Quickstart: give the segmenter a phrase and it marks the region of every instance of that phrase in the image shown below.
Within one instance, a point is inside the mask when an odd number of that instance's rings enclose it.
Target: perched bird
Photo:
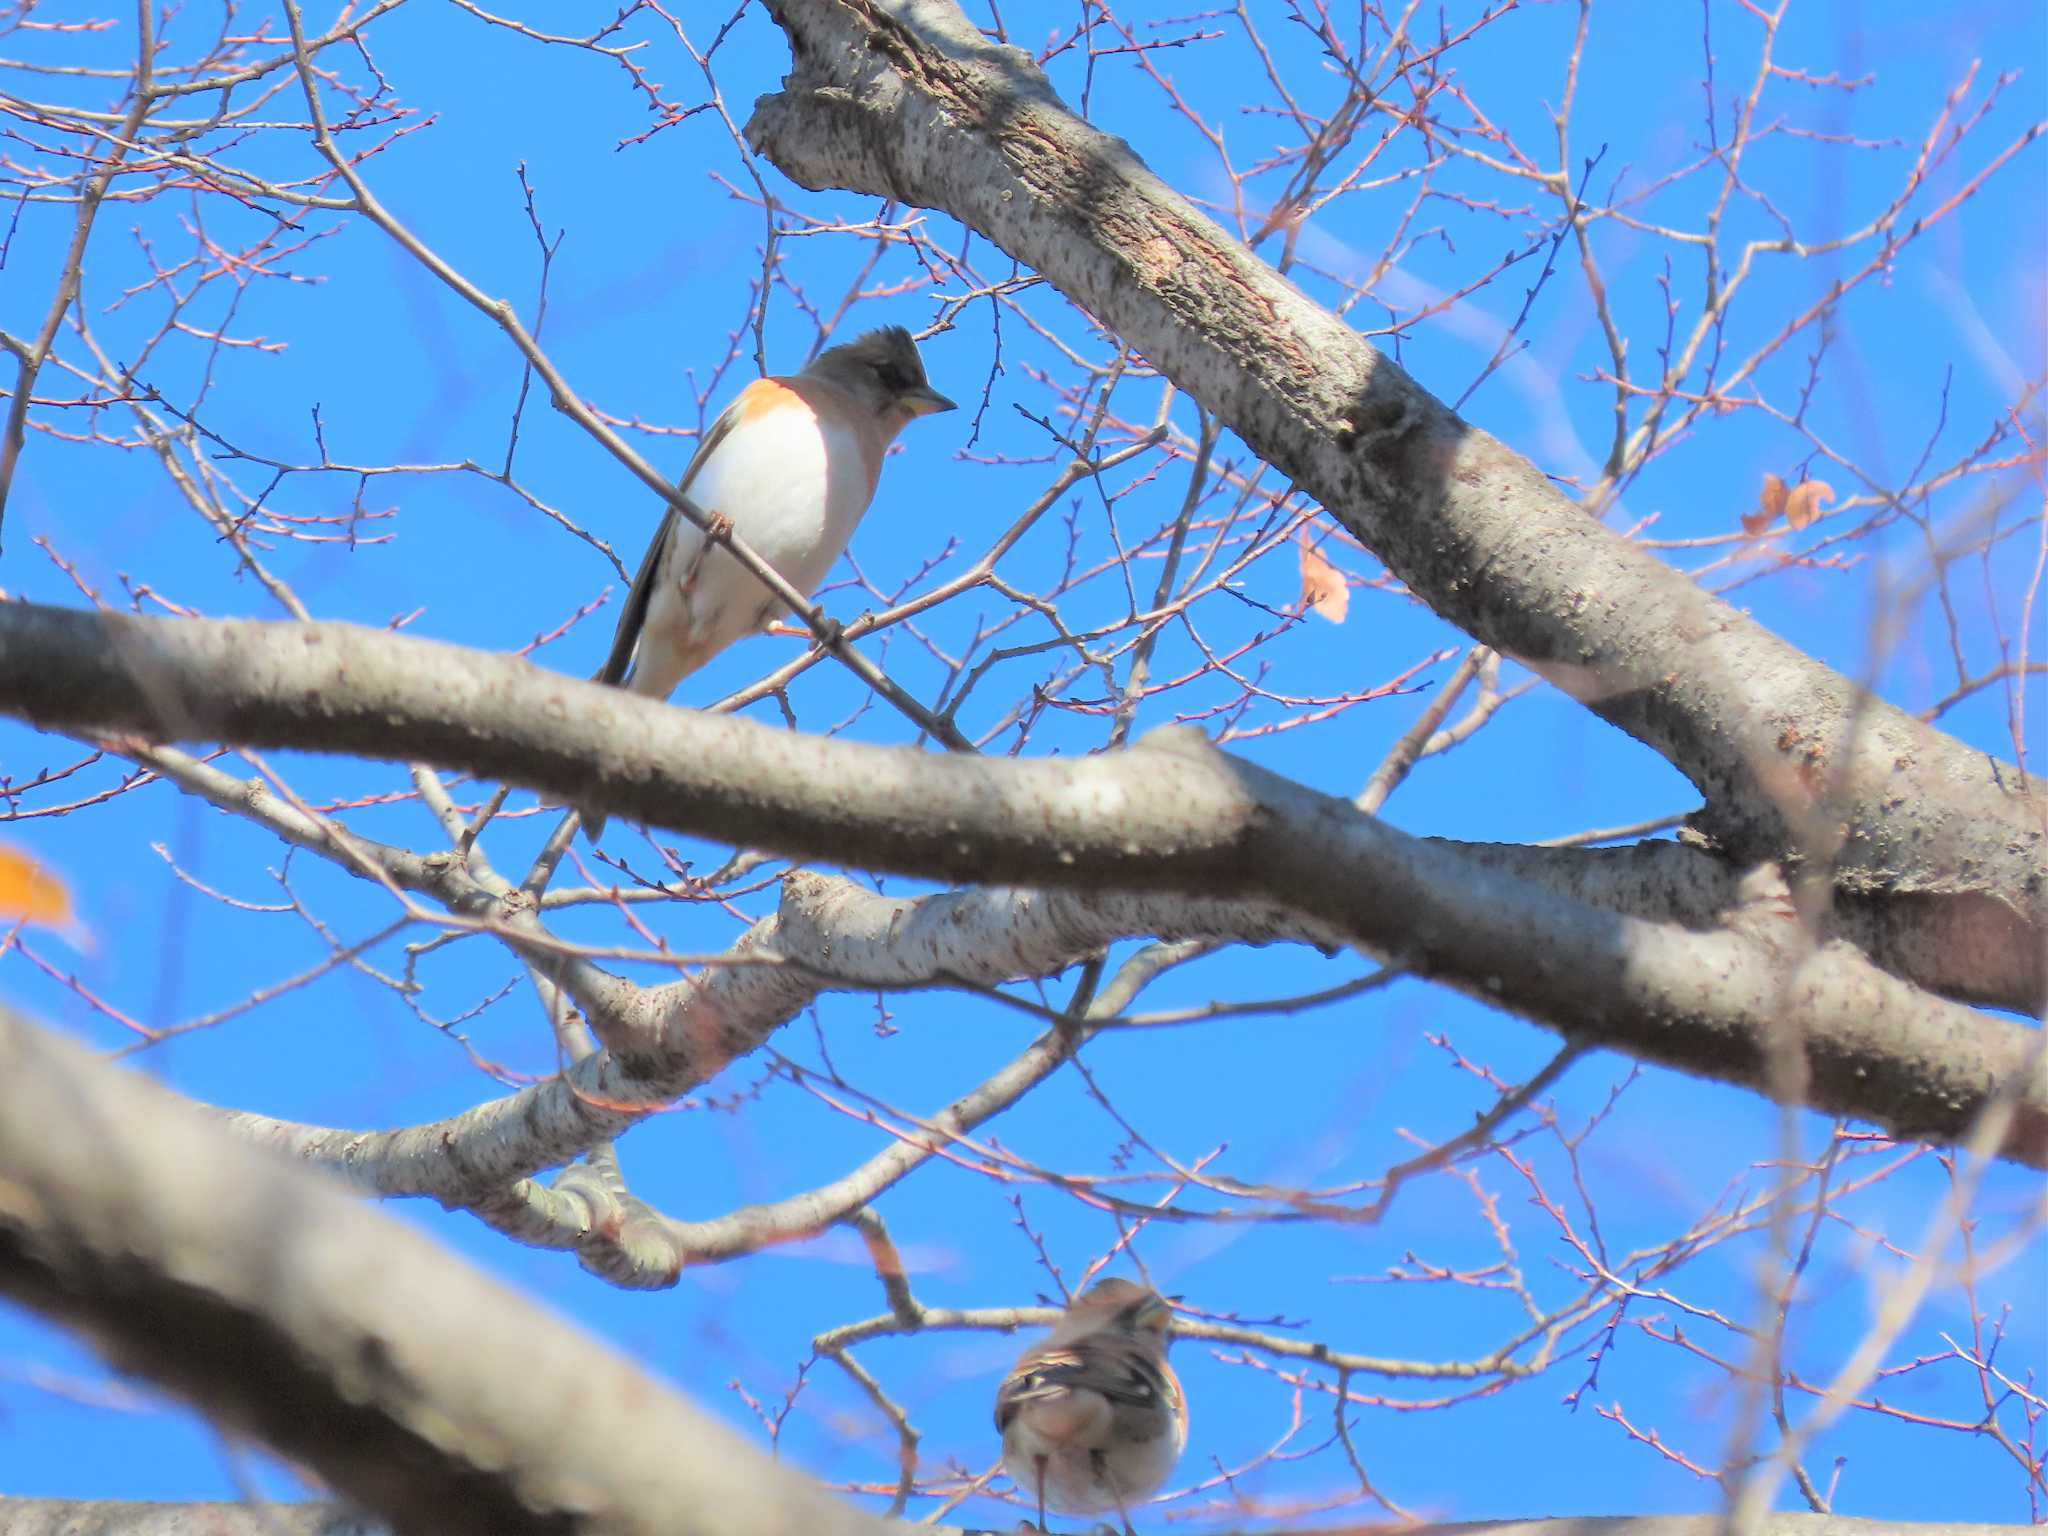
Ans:
[[[1069,1514],[1119,1513],[1126,1536],[1133,1536],[1129,1508],[1150,1498],[1169,1476],[1185,1445],[1189,1417],[1181,1385],[1166,1359],[1166,1330],[1172,1318],[1169,1306],[1156,1292],[1114,1277],[1099,1281],[1074,1301],[1048,1337],[1024,1353],[998,1389],[994,1420],[1003,1440],[1004,1466],[1020,1488],[1037,1502],[1039,1529],[1044,1530],[1047,1507]]]
[[[930,387],[916,347],[907,330],[892,325],[824,351],[796,375],[762,378],[745,387],[709,428],[678,485],[704,511],[728,521],[738,537],[807,597],[836,563],[874,495],[884,455],[899,431],[915,417],[954,409],[954,403]],[[782,603],[726,550],[709,544],[702,530],[671,505],[646,552],[621,611],[610,654],[596,681],[665,700],[680,681],[731,644],[757,631],[778,615]],[[585,813],[583,824],[593,843],[603,834],[604,817]]]

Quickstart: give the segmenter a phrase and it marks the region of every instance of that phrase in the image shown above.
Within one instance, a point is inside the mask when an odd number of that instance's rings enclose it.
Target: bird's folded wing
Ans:
[[[651,540],[622,607],[611,650],[595,680],[605,685],[620,686],[628,674],[642,632],[654,586],[659,574],[663,553],[675,532],[680,510],[670,504],[655,535]],[[678,489],[686,495],[702,466],[748,412],[763,387],[780,388],[772,380],[762,379],[750,384],[721,412],[703,438],[678,483]]]
[[[1168,1396],[1161,1371],[1152,1360],[1136,1350],[1103,1349],[1092,1353],[1087,1376],[1083,1384],[1120,1406],[1156,1407]]]
[[[1086,1363],[1075,1351],[1041,1346],[1022,1356],[998,1388],[995,1407],[995,1422],[999,1431],[1004,1430],[1020,1409],[1028,1403],[1054,1398],[1066,1394],[1074,1385],[1085,1385]]]
[[[997,1429],[1002,1430],[1025,1404],[1082,1390],[1093,1391],[1117,1406],[1152,1407],[1170,1398],[1161,1371],[1140,1353],[1116,1348],[1097,1338],[1076,1346],[1042,1348],[1023,1355],[998,1389],[995,1413]]]

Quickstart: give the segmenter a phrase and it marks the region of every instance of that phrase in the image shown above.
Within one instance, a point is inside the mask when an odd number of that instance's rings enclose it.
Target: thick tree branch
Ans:
[[[0,709],[69,732],[232,741],[436,764],[587,800],[659,826],[762,848],[944,880],[1169,892],[1280,905],[1374,953],[1572,1036],[1706,1076],[1766,1090],[1772,1046],[1795,1041],[1805,1063],[1804,1103],[1880,1123],[1904,1138],[1959,1141],[2003,1085],[2020,1096],[2005,1155],[2048,1165],[2048,1081],[2034,1049],[2040,1034],[1934,998],[1878,969],[1845,944],[1778,947],[1768,925],[1699,933],[1571,901],[1448,846],[1407,837],[1354,809],[1214,750],[1193,731],[1158,732],[1130,752],[1045,762],[969,759],[858,745],[684,711],[542,672],[525,663],[350,626],[154,620],[15,604],[0,606]],[[718,1017],[707,1015],[677,1043],[722,1048]],[[584,1112],[605,1114],[615,1083],[602,1084]]]
[[[1924,901],[1891,916],[1925,918],[1933,946],[1969,932],[1977,949],[2028,969],[2027,996],[2042,996],[2048,952],[2048,787],[1876,700],[1602,525],[1552,488],[1541,471],[1459,417],[1152,175],[1129,147],[1069,112],[1025,52],[989,43],[949,0],[770,0],[795,58],[783,91],[757,102],[748,139],[803,187],[848,189],[948,212],[1054,283],[1322,503],[1436,611],[1490,646],[1522,661],[1672,761],[1704,794],[1700,825],[1741,863],[1804,857],[1833,870],[1843,893],[1911,893]]]
[[[0,1536],[368,1536],[391,1536],[391,1528],[327,1501],[285,1505],[268,1504],[143,1502],[106,1500],[23,1499],[0,1497]]]
[[[176,1096],[0,1011],[0,1292],[90,1337],[110,1360],[189,1399],[212,1418],[311,1467],[343,1495],[404,1531],[444,1536],[693,1531],[774,1536],[795,1530],[861,1536],[890,1528],[836,1501],[689,1406],[613,1351],[502,1289],[330,1182],[236,1140]]]
[[[2036,1015],[2048,1009],[2048,968],[2001,940],[2011,936],[2007,927],[1971,921],[1967,912],[1929,897],[1896,893],[1839,893],[1821,920],[1823,935],[1850,943],[1892,973],[1948,998]],[[1742,902],[1744,869],[1680,842],[1646,841],[1622,846],[1572,849],[1519,845],[1461,844],[1464,849],[1488,865],[1540,883],[1568,898],[1690,928],[1707,928],[1723,922]]]
[[[370,1194],[429,1197],[451,1207],[470,1207],[509,1235],[551,1247],[582,1241],[548,1192],[514,1182],[604,1145],[757,1048],[824,991],[959,983],[991,985],[1020,976],[1050,975],[1116,941],[1146,935],[1193,936],[1256,943],[1295,938],[1341,944],[1341,937],[1273,907],[1157,896],[973,890],[910,901],[879,897],[846,881],[799,870],[784,879],[780,912],[753,925],[729,951],[736,962],[663,987],[635,988],[613,1026],[633,1045],[582,1057],[561,1075],[444,1120],[382,1132],[312,1126],[248,1113],[226,1114],[239,1134],[301,1160],[327,1165]],[[750,1216],[681,1225],[681,1242],[657,1239],[677,1264],[733,1258],[759,1232]],[[635,1284],[672,1283],[656,1261]]]

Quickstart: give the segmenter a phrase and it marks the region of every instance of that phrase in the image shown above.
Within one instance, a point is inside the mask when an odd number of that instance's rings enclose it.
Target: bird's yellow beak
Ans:
[[[902,405],[914,417],[950,411],[957,408],[955,402],[927,386],[921,386],[903,393],[900,399]]]

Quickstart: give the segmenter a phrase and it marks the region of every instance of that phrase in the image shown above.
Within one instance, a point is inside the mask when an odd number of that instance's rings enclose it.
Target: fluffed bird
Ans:
[[[1159,1294],[1123,1279],[1100,1280],[1072,1302],[1049,1336],[1021,1356],[996,1393],[995,1424],[1002,1436],[1005,1467],[1020,1489],[1036,1500],[1039,1529],[1044,1530],[1047,1507],[1068,1514],[1119,1513],[1126,1536],[1134,1536],[1128,1510],[1150,1498],[1168,1478],[1185,1445],[1189,1416],[1180,1383],[1166,1359],[1166,1334],[1172,1311]]]
[[[761,378],[745,387],[715,420],[684,472],[678,488],[713,517],[727,520],[738,536],[801,593],[809,596],[836,563],[874,496],[884,455],[901,429],[918,416],[955,409],[953,401],[931,388],[909,331],[892,325],[824,351],[796,375]],[[670,505],[640,565],[621,612],[610,653],[596,680],[659,700],[728,646],[766,626],[784,606],[764,584]],[[584,813],[583,825],[593,844],[603,833],[605,817]]]

